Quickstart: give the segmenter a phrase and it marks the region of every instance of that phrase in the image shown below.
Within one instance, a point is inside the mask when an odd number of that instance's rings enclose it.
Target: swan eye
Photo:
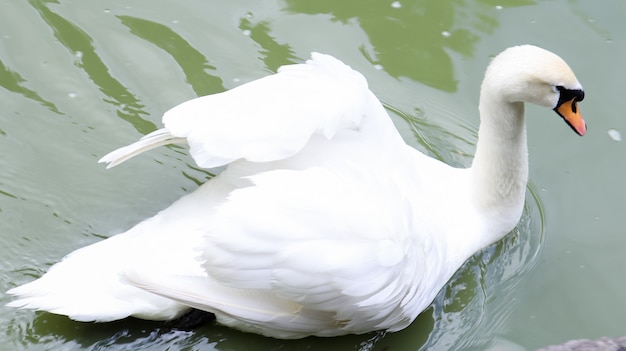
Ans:
[[[568,89],[562,86],[555,86],[552,88],[557,90],[559,94],[559,100],[557,104],[557,107],[567,101],[571,101],[578,102],[584,100],[584,91],[579,89]]]
[[[561,89],[564,87],[558,86],[554,86],[553,84],[552,89],[552,90],[554,93],[558,93],[560,91],[560,87]]]

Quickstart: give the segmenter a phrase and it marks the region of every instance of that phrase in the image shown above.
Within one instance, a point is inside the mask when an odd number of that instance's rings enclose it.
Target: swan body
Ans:
[[[398,331],[408,326],[429,304],[462,263],[480,249],[504,236],[515,227],[522,213],[528,169],[523,103],[529,102],[554,109],[581,136],[587,130],[576,103],[584,98],[582,87],[563,59],[538,47],[525,45],[509,48],[494,59],[486,71],[479,106],[481,122],[475,159],[469,169],[456,169],[406,146],[379,100],[371,93],[363,76],[331,56],[314,53],[307,63],[281,67],[277,73],[223,93],[192,99],[164,113],[163,128],[100,159],[111,167],[156,146],[171,143],[189,143],[191,155],[200,167],[210,168],[227,165],[223,172],[167,208],[124,233],[72,252],[39,279],[8,291],[18,297],[9,306],[44,310],[82,321],[110,321],[131,316],[156,320],[174,319],[192,307],[214,313],[219,323],[246,331],[279,338],[298,338],[310,335],[331,336],[380,330]]]

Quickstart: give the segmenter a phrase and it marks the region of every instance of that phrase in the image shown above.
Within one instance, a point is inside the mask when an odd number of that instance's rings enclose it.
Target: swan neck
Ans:
[[[499,90],[490,88],[488,82],[482,86],[479,108],[481,119],[478,137],[476,153],[471,168],[472,198],[479,211],[490,216],[489,221],[499,223],[502,228],[493,228],[495,233],[502,236],[512,230],[519,220],[523,209],[528,172],[528,158],[526,132],[524,117],[524,106],[522,102],[508,102],[499,94]],[[493,242],[500,238],[492,238]]]

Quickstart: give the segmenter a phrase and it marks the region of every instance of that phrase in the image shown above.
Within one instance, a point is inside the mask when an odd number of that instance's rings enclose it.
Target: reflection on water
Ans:
[[[465,56],[471,56],[475,45],[482,34],[491,32],[498,26],[497,19],[486,14],[496,9],[495,5],[514,6],[531,4],[535,1],[477,2],[468,2],[463,0],[447,1],[400,1],[354,0],[344,1],[341,7],[332,0],[313,1],[301,0],[286,0],[288,11],[309,14],[331,14],[334,20],[345,22],[355,21],[368,36],[373,51],[362,50],[372,63],[379,65],[393,77],[407,77],[444,91],[456,91],[457,83],[449,50]]]
[[[0,60],[0,86],[7,90],[15,93],[20,94],[29,99],[39,102],[48,108],[52,111],[56,113],[60,113],[56,106],[51,102],[47,101],[41,97],[36,92],[29,89],[20,84],[26,81],[25,79],[21,77],[19,73],[12,71]]]
[[[262,48],[259,51],[261,58],[265,65],[271,72],[275,72],[280,66],[301,62],[295,55],[291,47],[287,44],[280,44],[270,34],[271,29],[267,21],[262,21],[258,23],[252,23],[253,14],[247,14],[245,17],[241,18],[239,28]]]
[[[227,89],[223,87],[221,78],[215,75],[208,74],[206,70],[215,71],[215,67],[209,64],[206,58],[199,51],[194,48],[183,38],[170,28],[165,25],[143,19],[127,16],[118,16],[122,23],[130,29],[131,33],[155,45],[172,56],[182,69],[184,73],[186,81],[190,84],[194,91],[198,96],[202,96],[222,92]]]
[[[55,36],[72,54],[78,58],[77,66],[86,72],[95,85],[99,87],[104,94],[110,98],[109,102],[119,107],[118,116],[132,124],[141,133],[146,134],[156,129],[156,125],[144,119],[139,116],[147,114],[143,111],[144,106],[139,101],[123,84],[110,74],[108,68],[98,55],[90,35],[68,20],[50,10],[45,1],[31,0],[31,4],[40,14],[42,18],[54,31]]]
[[[475,256],[462,267],[427,310],[407,330],[390,334],[380,332],[329,339],[311,338],[289,341],[270,339],[211,325],[187,332],[167,330],[162,324],[132,319],[106,324],[77,323],[60,316],[2,308],[0,345],[12,345],[15,349],[94,350],[104,349],[125,350],[250,350],[418,350],[483,349],[488,340],[481,339],[482,332],[495,328],[511,306],[505,306],[507,292],[515,287],[518,276],[531,267],[539,249],[543,235],[543,218],[539,198],[530,195],[522,221],[513,233]],[[457,91],[453,55],[470,57],[481,35],[497,28],[496,6],[532,5],[535,1],[508,1],[504,5],[489,1],[401,1],[397,2],[376,0],[335,2],[279,0],[280,11],[269,15],[257,1],[232,9],[217,2],[196,5],[207,23],[221,23],[224,37],[248,40],[242,50],[253,50],[264,69],[274,71],[281,65],[300,61],[309,54],[296,50],[297,43],[285,42],[273,26],[283,18],[298,14],[330,19],[323,21],[351,23],[367,36],[367,42],[356,41],[344,51],[357,53],[372,65],[379,65],[387,76],[383,78],[368,77],[373,87],[377,79],[399,91],[405,89],[399,77],[447,92]],[[69,70],[82,73],[117,114],[119,130],[129,124],[142,135],[157,128],[131,78],[115,74],[111,68],[123,60],[110,52],[104,60],[101,43],[96,41],[98,26],[85,27],[64,16],[55,7],[65,2],[29,0],[29,5],[34,9],[73,64]],[[197,27],[185,28],[184,14],[176,28],[161,18],[124,13],[127,4],[112,3],[115,22],[106,22],[134,40],[149,44],[150,48],[173,59],[172,71],[181,70],[180,78],[198,96],[226,90],[225,78],[221,75],[218,64],[208,58],[208,48],[198,46],[184,34],[203,30]],[[475,138],[475,131],[458,134],[445,130],[437,122],[427,121],[418,107],[408,111],[388,105],[389,112],[409,126],[414,140],[433,156],[453,164],[467,164]],[[37,88],[27,85],[28,72],[20,72],[7,63],[10,54],[0,50],[0,95],[13,93],[42,106],[54,115],[67,114],[60,101],[43,98],[45,87]],[[30,257],[21,261],[20,268],[6,258],[3,263],[10,267],[2,272],[0,292],[40,274],[51,264],[44,259]],[[9,217],[13,199],[21,199],[17,191],[3,189],[6,183],[21,191],[18,177],[1,177],[0,184],[0,216]],[[197,186],[213,175],[183,161],[176,161],[184,168],[181,175]],[[22,241],[6,236],[0,246],[14,256],[29,256],[29,247]],[[81,147],[94,141],[84,142],[56,154],[71,161],[86,153]],[[21,124],[2,120],[0,138],[5,138],[9,129],[18,130]],[[26,224],[31,232],[46,232],[48,228],[38,227],[36,218]],[[55,137],[43,135],[34,138],[43,145],[55,144]],[[167,3],[137,2],[133,6],[154,9]],[[85,8],[69,3],[83,11],[102,11],[95,5]],[[65,241],[75,242],[77,233],[66,233]],[[20,141],[4,141],[18,151]],[[105,194],[97,194],[105,202],[114,200]],[[172,148],[168,152],[185,153],[184,149]],[[0,303],[5,304],[9,299],[1,294]],[[55,203],[51,202],[49,210],[55,213]],[[14,225],[8,229],[12,232],[21,230]],[[113,145],[106,144],[98,149],[110,149]],[[66,128],[68,124],[59,124],[56,128]],[[304,31],[318,28],[297,28]],[[210,46],[225,43],[205,43]],[[140,65],[144,58],[136,57]]]

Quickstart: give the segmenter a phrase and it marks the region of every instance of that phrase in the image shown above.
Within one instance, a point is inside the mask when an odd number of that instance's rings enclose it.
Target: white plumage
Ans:
[[[282,67],[277,73],[226,92],[190,100],[164,113],[164,128],[100,159],[111,167],[147,150],[163,144],[186,142],[197,165],[207,168],[228,165],[223,172],[161,212],[124,233],[73,252],[37,280],[8,291],[19,298],[8,305],[44,310],[82,321],[110,321],[131,316],[158,320],[175,319],[191,307],[216,313],[218,322],[247,331],[280,338],[297,338],[309,335],[330,336],[384,329],[392,331],[404,329],[426,308],[460,265],[475,252],[504,236],[515,226],[521,214],[527,178],[526,142],[522,102],[531,102],[555,109],[579,135],[585,133],[584,123],[575,106],[582,98],[582,88],[571,71],[558,56],[533,46],[511,47],[492,62],[483,84],[480,103],[481,121],[476,159],[470,169],[454,169],[405,145],[380,102],[369,90],[363,76],[332,57],[314,53],[307,63]]]

